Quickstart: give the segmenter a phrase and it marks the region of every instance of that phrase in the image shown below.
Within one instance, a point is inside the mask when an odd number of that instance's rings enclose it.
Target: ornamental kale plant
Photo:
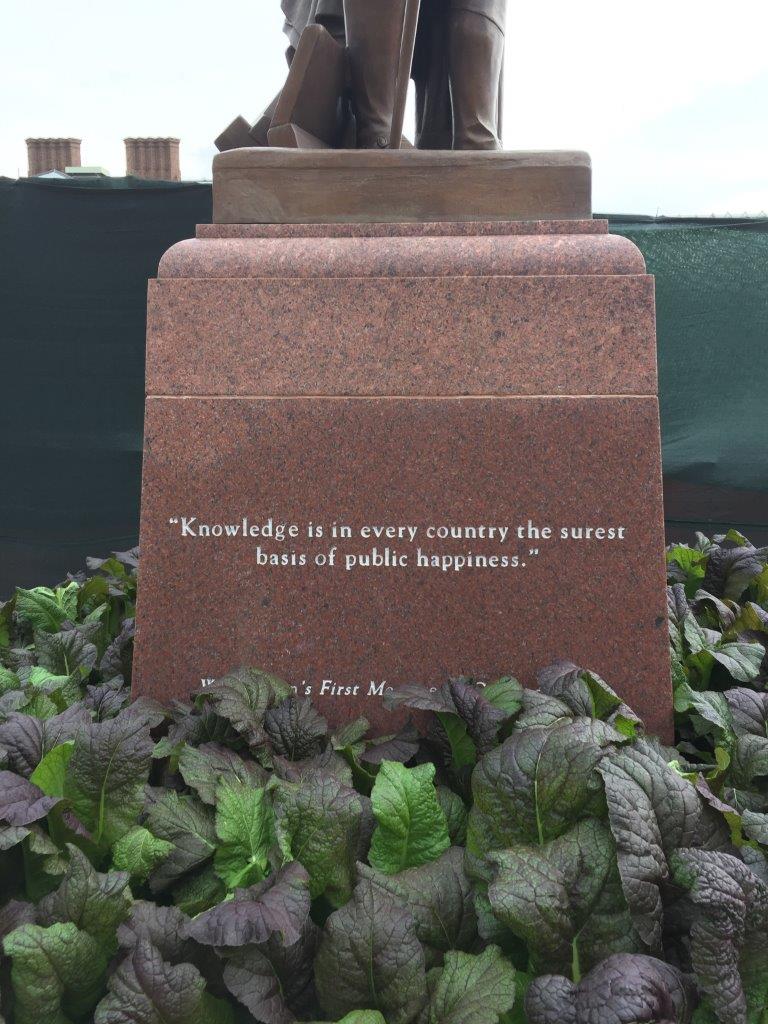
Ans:
[[[537,690],[526,690],[510,675],[484,687],[467,678],[450,679],[440,688],[404,687],[387,698],[407,726],[373,737],[363,718],[334,733],[318,712],[277,677],[251,668],[234,671],[185,701],[165,705],[129,697],[137,552],[89,562],[89,572],[51,589],[20,590],[0,611],[0,1015],[7,1024],[289,1024],[318,1021],[378,1024],[768,1024],[768,694],[765,689],[765,554],[733,535],[670,550],[670,629],[679,738],[678,748],[664,748],[598,674],[563,661],[540,672]]]

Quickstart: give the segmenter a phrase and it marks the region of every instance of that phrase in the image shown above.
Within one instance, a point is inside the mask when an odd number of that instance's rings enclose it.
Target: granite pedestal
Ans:
[[[281,674],[336,724],[363,713],[380,729],[397,721],[382,705],[382,690],[408,681],[439,686],[449,675],[468,674],[485,681],[509,672],[532,684],[537,669],[565,657],[602,674],[656,731],[669,734],[671,715],[665,597],[653,282],[632,242],[608,234],[604,221],[207,226],[166,253],[149,293],[146,432],[141,533],[141,573],[134,689],[163,699],[185,695],[243,663]]]

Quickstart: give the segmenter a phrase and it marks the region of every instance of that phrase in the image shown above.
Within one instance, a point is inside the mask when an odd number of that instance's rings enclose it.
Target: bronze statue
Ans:
[[[216,142],[221,150],[240,145],[287,145],[344,148],[399,148],[407,80],[411,76],[416,84],[417,119],[414,142],[421,149],[487,150],[500,148],[501,90],[507,0],[282,0],[291,70],[284,90],[252,128],[240,117]],[[325,108],[338,110],[332,133],[328,129],[328,118],[322,119],[324,131],[316,135],[318,96],[327,96]],[[332,39],[317,47],[317,35],[323,28]],[[328,64],[344,61],[344,70],[330,70]],[[349,131],[352,113],[354,130]]]

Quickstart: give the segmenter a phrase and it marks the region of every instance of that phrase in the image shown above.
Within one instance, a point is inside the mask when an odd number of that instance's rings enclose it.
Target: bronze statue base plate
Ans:
[[[577,151],[434,151],[410,149],[373,151],[369,150],[307,150],[252,147],[232,150],[218,154],[213,161],[213,222],[221,224],[276,223],[387,223],[448,221],[573,220],[591,217],[591,163],[588,153]]]

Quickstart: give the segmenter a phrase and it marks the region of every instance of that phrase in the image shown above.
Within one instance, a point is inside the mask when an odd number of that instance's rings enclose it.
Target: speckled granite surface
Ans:
[[[543,234],[605,234],[608,230],[608,220],[598,218],[578,220],[436,222],[424,223],[405,222],[393,224],[381,223],[289,224],[202,224],[197,226],[196,237],[202,239],[219,238],[372,237],[457,236]]]
[[[631,245],[598,232],[421,233],[410,238],[399,224],[392,237],[310,237],[297,228],[290,237],[209,238],[171,250],[150,289],[146,432],[141,536],[142,566],[134,687],[162,698],[182,696],[239,663],[276,670],[311,696],[335,724],[363,713],[379,726],[391,723],[376,688],[414,681],[437,685],[449,674],[472,673],[486,680],[510,670],[531,684],[535,670],[560,655],[592,667],[612,683],[656,731],[669,732],[671,709],[666,632],[653,286]],[[460,538],[429,536],[429,527],[464,530]],[[295,525],[295,536],[274,537],[276,524]],[[334,565],[315,564],[333,548]],[[581,528],[581,539],[559,533]]]
[[[632,242],[618,235],[576,234],[418,237],[332,237],[196,239],[179,242],[162,257],[158,274],[160,280],[183,278],[345,278],[479,276],[642,274],[645,270],[644,258]]]
[[[657,390],[652,277],[618,274],[614,276],[303,279],[200,279],[162,280],[151,283],[147,357],[148,393],[220,395],[287,394],[653,394]]]

